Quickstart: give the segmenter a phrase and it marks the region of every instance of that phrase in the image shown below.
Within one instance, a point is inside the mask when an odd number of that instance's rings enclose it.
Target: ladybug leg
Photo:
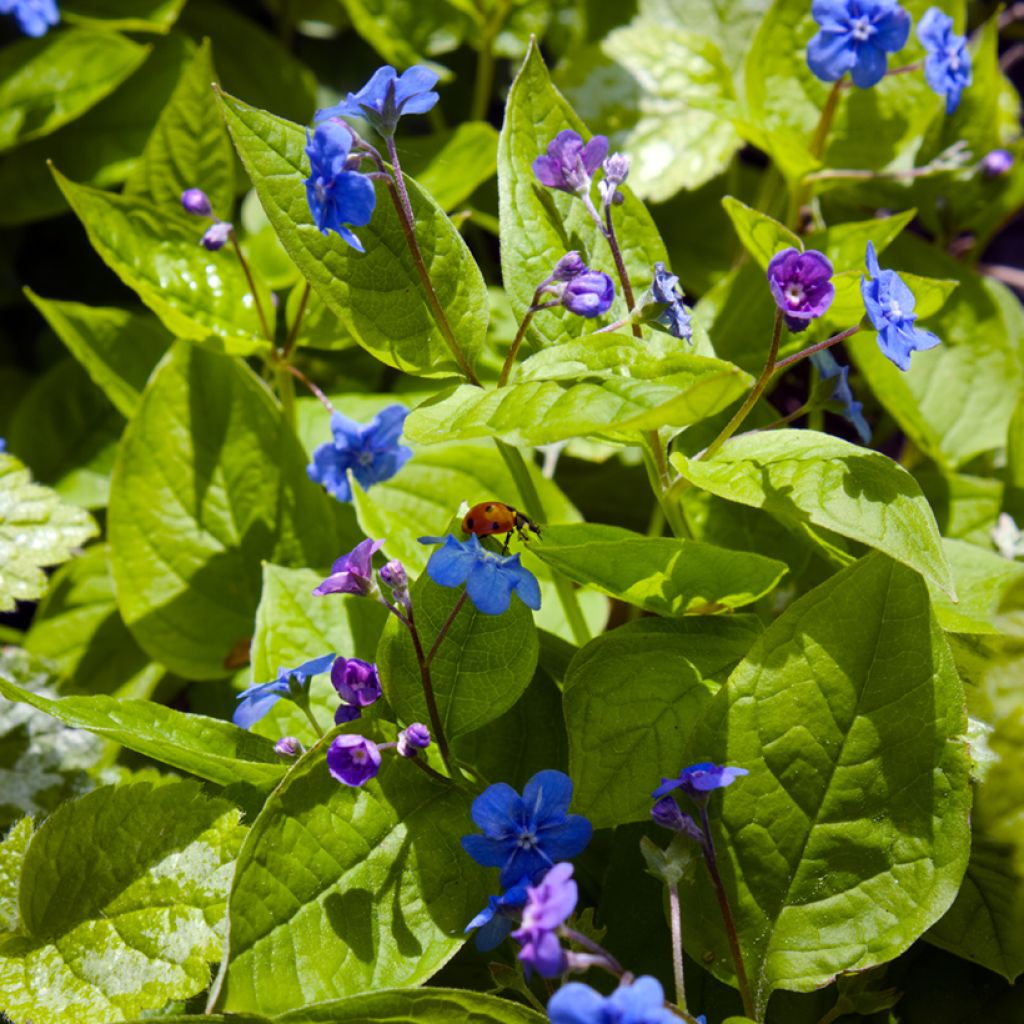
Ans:
[[[504,545],[502,550],[502,554],[505,555],[509,554],[510,542],[513,535],[513,531],[509,531],[505,537]]]

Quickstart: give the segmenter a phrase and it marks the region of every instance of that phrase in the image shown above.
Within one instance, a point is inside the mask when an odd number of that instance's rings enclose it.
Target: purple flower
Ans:
[[[867,263],[870,279],[861,277],[861,291],[868,316],[878,332],[878,343],[881,351],[902,371],[909,370],[911,353],[930,349],[940,344],[940,339],[931,332],[916,327],[915,297],[895,271],[880,269],[873,244],[869,242],[867,248]]]
[[[333,565],[331,575],[312,591],[315,596],[322,596],[335,593],[346,593],[361,596],[371,596],[378,588],[373,578],[372,557],[384,544],[383,540],[374,541],[368,538],[360,543],[350,552],[340,557]]]
[[[488,905],[463,929],[465,933],[478,929],[475,942],[476,948],[484,953],[497,947],[512,931],[513,923],[518,921],[522,909],[526,903],[529,879],[523,878],[514,885],[508,888],[502,895],[489,897]]]
[[[181,202],[184,209],[189,213],[198,216],[208,217],[212,215],[212,207],[206,194],[200,188],[191,188],[184,191],[181,196]]]
[[[836,379],[831,398],[843,405],[842,415],[856,430],[862,444],[868,444],[871,437],[871,430],[862,414],[862,403],[855,400],[848,381],[849,367],[840,365],[829,350],[824,350],[810,356],[811,361],[817,369],[823,380]]]
[[[604,159],[608,150],[608,139],[598,134],[585,144],[579,134],[572,130],[563,130],[548,145],[546,155],[539,156],[533,162],[533,171],[542,185],[574,194],[586,194],[589,190],[594,172]]]
[[[615,298],[614,284],[610,276],[600,271],[589,270],[576,276],[567,282],[562,293],[562,304],[571,312],[581,317],[592,318],[603,315],[611,308]]]
[[[989,152],[982,159],[979,166],[986,177],[999,177],[1009,172],[1014,162],[1014,155],[1006,149],[997,149]]]
[[[663,797],[674,790],[679,789],[695,800],[703,800],[709,792],[719,788],[724,788],[732,784],[736,778],[750,774],[746,769],[726,766],[719,766],[709,762],[701,762],[683,769],[677,778],[663,778],[662,783],[652,794],[655,799]]]
[[[932,6],[918,22],[917,35],[926,50],[925,65],[925,78],[931,89],[946,99],[946,114],[952,114],[959,104],[962,92],[972,81],[971,59],[966,47],[966,37],[953,33],[953,19],[938,8]]]
[[[338,657],[331,669],[331,681],[342,700],[350,705],[362,708],[370,706],[380,698],[382,693],[377,666],[355,658],[349,659]]]
[[[462,543],[450,534],[443,538],[433,537],[418,538],[421,543],[432,544],[443,542],[443,546],[431,554],[426,570],[430,579],[441,586],[456,587],[465,583],[469,598],[478,611],[491,615],[500,615],[508,610],[513,592],[531,609],[538,610],[542,599],[536,577],[521,565],[519,554],[508,556],[497,554],[484,548],[475,534]]]
[[[358,238],[346,225],[362,226],[369,223],[376,204],[376,195],[372,182],[352,167],[358,165],[358,158],[349,159],[349,154],[353,140],[349,130],[333,121],[317,126],[312,137],[306,132],[307,144],[305,151],[310,161],[310,176],[305,180],[308,205],[317,227],[325,236],[333,229],[348,245],[363,253],[364,247]]]
[[[420,114],[428,112],[439,100],[438,94],[432,90],[439,77],[436,73],[421,65],[410,66],[400,77],[392,66],[385,66],[378,69],[363,88],[356,93],[349,93],[345,101],[334,106],[317,111],[314,120],[318,122],[331,117],[349,116],[363,118],[368,121],[377,133],[383,137],[393,136],[399,119],[405,114]]]
[[[691,312],[683,300],[683,293],[679,286],[679,278],[668,271],[664,263],[659,261],[654,264],[654,274],[650,290],[643,304],[647,321],[653,326],[668,333],[672,336],[689,342],[692,338]],[[651,307],[650,315],[646,313],[647,307]]]
[[[308,692],[310,680],[315,676],[328,670],[335,659],[334,652],[304,663],[296,668],[290,669],[281,668],[277,677],[272,681],[253,685],[237,695],[238,704],[233,715],[233,722],[243,728],[248,728],[263,717],[282,696],[291,699],[303,699]]]
[[[787,328],[795,333],[805,330],[814,319],[824,314],[831,304],[834,297],[834,287],[831,281],[833,270],[831,263],[822,253],[812,250],[801,253],[794,248],[787,248],[775,254],[769,263],[767,273],[771,291],[777,307],[783,313]]]
[[[403,757],[415,757],[418,750],[425,749],[431,744],[431,738],[429,730],[423,723],[412,723],[409,727],[399,732],[396,745],[398,754]]]
[[[821,29],[808,43],[807,58],[810,69],[819,79],[829,82],[837,80],[849,71],[854,82],[859,88],[870,88],[879,82],[886,72],[888,53],[902,49],[908,38],[911,21],[909,14],[894,0],[812,0],[812,16]]]
[[[223,247],[229,239],[233,228],[231,223],[221,221],[217,221],[207,229],[200,240],[200,244],[209,251],[217,251]]]
[[[278,740],[274,747],[275,753],[282,757],[289,758],[295,758],[301,755],[305,749],[302,743],[295,737],[288,736]]]
[[[628,985],[622,985],[609,996],[604,996],[585,984],[578,982],[570,982],[559,989],[550,999],[547,1008],[551,1024],[641,1024],[678,1024],[680,1018],[664,1006],[664,993],[661,985],[653,976],[641,976]]]
[[[367,424],[360,424],[336,412],[331,415],[330,425],[334,440],[318,446],[313,455],[313,462],[306,468],[310,479],[320,484],[339,501],[352,501],[352,492],[347,473],[351,472],[364,490],[394,476],[412,456],[412,450],[398,443],[408,411],[403,406],[395,404],[385,408]]]
[[[574,911],[578,897],[577,883],[572,879],[573,867],[571,863],[562,862],[555,865],[547,872],[538,884],[527,888],[527,899],[523,909],[520,928],[511,934],[521,945],[519,956],[527,971],[536,970],[542,977],[551,978],[562,974],[566,968],[566,958],[556,931]]]
[[[593,827],[584,816],[567,814],[573,787],[568,775],[556,770],[545,770],[536,774],[526,783],[522,796],[504,782],[491,785],[472,803],[472,819],[484,834],[463,836],[461,842],[464,850],[483,867],[501,867],[500,884],[506,888],[524,877],[533,882],[542,876],[556,861],[569,859],[582,851],[590,840]]]
[[[0,15],[13,14],[21,31],[26,35],[33,37],[40,37],[46,34],[49,28],[56,25],[60,19],[56,0],[0,0]]]
[[[381,754],[376,744],[370,740],[358,735],[343,734],[336,737],[331,744],[326,754],[328,767],[332,776],[341,783],[353,787],[358,787],[377,775],[381,761]]]

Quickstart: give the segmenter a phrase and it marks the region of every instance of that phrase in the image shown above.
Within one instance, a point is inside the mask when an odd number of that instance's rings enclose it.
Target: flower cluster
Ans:
[[[208,197],[200,188],[189,188],[182,193],[181,202],[185,211],[195,216],[207,218],[213,221],[212,225],[205,231],[200,240],[200,244],[209,251],[216,251],[222,248],[230,239],[234,227],[230,222],[221,221],[214,213]]]
[[[577,251],[570,251],[558,261],[551,273],[538,287],[537,294],[552,294],[560,304],[576,315],[586,318],[601,316],[611,308],[615,298],[614,282],[606,273],[589,269]]]

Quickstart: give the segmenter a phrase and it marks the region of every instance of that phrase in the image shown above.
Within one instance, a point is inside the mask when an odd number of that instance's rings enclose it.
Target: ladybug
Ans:
[[[501,534],[505,534],[504,552],[508,551],[510,541],[514,532],[524,543],[528,541],[524,531],[528,529],[538,537],[542,534],[539,525],[514,507],[498,501],[489,501],[474,505],[466,514],[462,523],[462,532],[483,537]]]

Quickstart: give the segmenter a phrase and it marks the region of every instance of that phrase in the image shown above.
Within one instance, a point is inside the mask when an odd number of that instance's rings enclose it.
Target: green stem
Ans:
[[[809,145],[810,154],[820,161],[823,155],[828,135],[832,125],[843,87],[843,75],[834,84],[828,95]],[[791,194],[790,207],[788,214],[789,224],[799,227],[800,211],[810,198],[813,186],[805,179],[796,185]]]
[[[460,346],[437,294],[419,246],[415,231],[415,218],[405,185],[397,151],[393,137],[387,137],[387,148],[394,173],[389,188],[415,266],[434,318],[460,370],[470,383],[480,386],[480,382],[468,361]]]
[[[229,233],[235,252],[245,274],[254,302],[258,315],[264,337],[270,342],[274,340],[249,264],[244,255],[233,227]]]
[[[307,377],[296,367],[290,364],[283,364],[279,363],[278,366],[283,367],[284,371],[293,376],[306,386],[309,391],[316,397],[327,410],[333,414],[336,410],[332,403],[320,388]]]
[[[298,701],[296,702],[305,715],[308,721],[309,721],[318,737],[322,738],[325,734],[309,706],[308,696],[305,701]]]
[[[295,317],[290,327],[286,341],[281,353],[281,358],[287,362],[296,343],[300,328],[306,311],[311,289],[310,283],[306,282]]]
[[[664,465],[664,454],[657,433],[653,431],[655,440],[652,445],[649,431],[642,434],[641,449],[650,485],[655,497],[674,536],[680,539],[691,539],[691,532],[687,526],[676,501],[673,496],[679,481],[672,482],[668,480],[667,470]]]
[[[479,121],[486,119],[489,101],[493,86],[495,64],[493,52],[494,37],[489,30],[489,25],[482,35],[481,44],[478,54],[473,94],[470,111],[470,120]]]
[[[288,371],[287,365],[276,360],[274,364],[275,379],[278,395],[280,399],[285,420],[294,430],[296,421],[294,378]]]
[[[862,325],[859,323],[822,341],[776,362],[774,369],[775,373],[780,372],[804,358],[829,348],[857,333],[862,329]]]
[[[535,516],[543,522],[546,518],[539,494],[529,473],[527,465],[520,451],[515,447],[495,438],[495,443],[515,482],[521,498],[530,515]],[[576,590],[568,579],[556,570],[552,570],[553,582],[568,623],[578,646],[582,646],[592,638],[583,615]]]

